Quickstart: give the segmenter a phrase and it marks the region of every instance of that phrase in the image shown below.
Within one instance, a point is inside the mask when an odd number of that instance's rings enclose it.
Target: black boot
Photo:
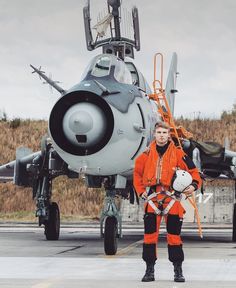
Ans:
[[[177,282],[185,282],[185,279],[183,275],[182,268],[182,262],[175,262],[173,263],[174,267],[174,281]]]
[[[155,281],[154,272],[154,268],[155,262],[150,262],[152,263],[146,262],[146,270],[145,274],[142,279],[142,282],[148,282]]]

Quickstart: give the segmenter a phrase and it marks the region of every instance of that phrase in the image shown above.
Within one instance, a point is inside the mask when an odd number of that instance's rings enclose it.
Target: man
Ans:
[[[177,169],[181,169],[186,171],[193,177],[190,177],[190,185],[184,190],[184,194],[188,197],[201,186],[201,179],[198,171],[191,158],[187,156],[181,148],[176,147],[170,136],[170,128],[165,122],[158,122],[155,126],[154,136],[155,140],[151,143],[149,148],[136,159],[134,171],[134,186],[139,196],[146,200],[145,204],[144,225],[144,238],[142,259],[146,262],[146,271],[142,281],[145,282],[154,281],[154,267],[157,257],[157,245],[159,233],[159,228],[163,215],[166,223],[169,260],[174,264],[174,282],[186,282],[182,272],[182,263],[184,260],[184,255],[182,247],[182,241],[180,236],[183,217],[185,211],[180,202],[179,195],[170,192],[173,178]]]

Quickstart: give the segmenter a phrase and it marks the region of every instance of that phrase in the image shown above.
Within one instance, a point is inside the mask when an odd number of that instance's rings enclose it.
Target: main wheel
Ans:
[[[235,242],[236,242],[236,204],[234,204],[233,219],[233,228],[232,241]]]
[[[60,229],[60,213],[59,208],[56,202],[52,202],[49,208],[49,216],[48,220],[45,221],[45,235],[47,240],[57,240],[59,239]]]
[[[117,225],[117,219],[114,217],[107,217],[105,222],[104,237],[104,246],[105,254],[108,255],[115,255],[117,251],[117,234],[118,230]]]

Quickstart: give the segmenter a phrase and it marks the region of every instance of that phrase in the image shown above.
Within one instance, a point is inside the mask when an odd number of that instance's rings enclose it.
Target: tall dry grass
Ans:
[[[104,191],[100,189],[88,189],[80,179],[67,179],[67,177],[61,176],[54,180],[53,185],[53,201],[58,202],[62,214],[66,218],[86,217],[93,218],[99,217],[104,197]],[[40,150],[40,143],[42,136],[46,134],[47,130],[47,122],[43,121],[21,120],[19,127],[11,128],[10,121],[0,121],[0,164],[4,164],[15,159],[15,151],[18,146],[26,146],[30,148],[34,151]],[[177,120],[177,124],[183,126],[194,134],[194,139],[198,141],[214,141],[223,145],[225,137],[229,138],[231,149],[236,151],[236,118],[234,114],[226,114],[221,120],[201,119],[190,120],[181,118]],[[14,215],[17,210],[19,217],[26,217],[22,211],[31,211],[32,218],[35,205],[32,199],[31,189],[27,188],[17,187],[10,183],[5,184],[0,184],[0,218],[7,214]]]
[[[225,139],[228,138],[230,145],[230,149],[236,151],[236,115],[230,115],[222,119],[197,119],[193,120],[185,119],[177,119],[176,124],[185,127],[188,131],[192,132],[194,136],[194,140],[199,141],[211,141],[216,142],[224,146]]]
[[[25,146],[35,151],[40,150],[41,142],[40,142],[43,135],[47,134],[47,122],[42,120],[37,121],[25,120],[20,120],[20,126],[16,128],[11,128],[11,121],[0,121],[0,164],[8,162],[15,159],[16,148],[21,146]]]
[[[52,200],[58,202],[62,215],[67,218],[84,217],[96,218],[99,217],[104,197],[104,191],[101,189],[95,189],[87,188],[85,184],[79,179],[70,179],[61,176],[53,181],[53,195]],[[13,129],[10,121],[0,121],[0,165],[4,164],[15,159],[15,151],[18,146],[26,146],[34,151],[40,150],[42,136],[47,133],[47,121],[20,120],[20,125]],[[4,184],[0,184],[0,215],[3,219],[5,214],[9,213],[15,217],[25,217],[25,213],[21,211],[35,211],[35,204],[32,198],[32,193],[30,188],[17,187],[10,183],[6,183]],[[18,215],[14,215],[15,210],[19,212]]]
[[[96,219],[99,217],[104,197],[104,191],[101,189],[93,189],[89,188],[79,179],[69,179],[63,175],[53,181],[53,194],[52,201],[58,202],[62,216],[67,219],[88,218],[92,218]],[[30,220],[34,219],[35,203],[32,198],[32,192],[30,188],[17,187],[11,183],[2,183],[0,186],[0,216],[3,218],[9,218],[8,214],[16,216],[13,217],[19,218],[31,215]],[[23,211],[29,214],[23,213]]]

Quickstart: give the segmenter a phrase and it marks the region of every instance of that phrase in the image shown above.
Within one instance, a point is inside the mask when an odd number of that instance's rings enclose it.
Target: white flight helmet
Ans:
[[[172,188],[177,192],[182,193],[192,182],[192,177],[187,171],[178,169],[180,170],[176,170],[176,171],[173,177],[172,182]]]

